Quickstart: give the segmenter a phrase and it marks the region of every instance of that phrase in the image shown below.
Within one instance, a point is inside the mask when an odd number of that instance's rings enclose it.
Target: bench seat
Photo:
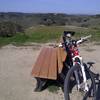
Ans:
[[[41,48],[43,49],[41,50],[39,55],[34,65],[33,66],[32,73],[31,73],[33,77],[41,78],[48,79],[56,80],[57,78],[57,74],[58,76],[59,72],[60,74],[63,68],[63,63],[65,60],[67,55],[64,49],[62,48],[60,48],[56,47],[58,48],[48,47],[43,47],[45,48]]]

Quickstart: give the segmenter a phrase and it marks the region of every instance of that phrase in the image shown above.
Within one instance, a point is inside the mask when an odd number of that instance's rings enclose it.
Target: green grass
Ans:
[[[27,30],[26,33],[30,38],[29,42],[30,41],[35,42],[44,42],[57,41],[61,35],[63,31],[63,28],[58,26],[59,27],[55,26],[49,27],[43,26],[39,26],[41,27],[32,28]]]
[[[51,27],[43,26],[39,26],[37,27],[31,27],[31,29],[28,29],[26,32],[26,34],[30,37],[29,40],[29,41],[36,42],[48,42],[55,41],[59,41],[62,34],[64,30],[69,31],[75,31],[76,32],[75,37],[78,38],[83,37],[81,36],[86,36],[91,34],[92,36],[91,40],[94,41],[100,41],[100,30],[92,29],[88,28],[90,29],[86,28],[69,26],[63,27],[65,26],[49,26]]]
[[[26,42],[28,38],[28,36],[23,34],[24,33],[17,33],[15,36],[11,37],[0,37],[0,46],[6,45],[12,43],[13,44],[17,44],[18,45]]]
[[[0,46],[5,45],[10,43],[20,45],[18,44],[22,44],[28,42],[35,42],[42,43],[55,41],[59,42],[62,34],[64,30],[69,31],[69,30],[71,31],[75,31],[76,33],[75,37],[78,38],[82,36],[86,36],[87,35],[92,34],[92,36],[91,40],[94,41],[100,41],[100,30],[92,29],[77,27],[73,26],[75,27],[71,26],[47,26],[49,27],[45,26],[35,26],[37,27],[32,27],[28,29],[27,29],[25,33],[19,33],[12,37],[7,37],[9,38],[5,37],[6,38],[0,37]]]
[[[54,93],[58,93],[58,91],[59,91],[61,86],[59,85],[57,81],[49,80],[46,85],[47,85],[47,87],[48,91]]]
[[[100,31],[91,31],[87,33],[80,33],[76,32],[78,33],[74,36],[77,38],[89,35],[93,35],[92,36],[90,39],[91,41],[100,42]]]
[[[51,85],[53,86],[49,86],[48,89],[48,91],[53,93],[57,93],[59,89],[59,86]]]

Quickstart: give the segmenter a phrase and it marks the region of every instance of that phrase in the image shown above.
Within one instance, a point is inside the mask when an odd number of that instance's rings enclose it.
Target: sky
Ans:
[[[74,14],[100,14],[100,0],[0,0],[0,12],[18,12],[33,13],[59,13]]]

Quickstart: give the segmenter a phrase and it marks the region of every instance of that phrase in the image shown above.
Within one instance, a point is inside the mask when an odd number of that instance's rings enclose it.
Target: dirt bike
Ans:
[[[65,79],[64,84],[64,94],[65,100],[96,100],[96,86],[94,77],[91,70],[90,71],[90,67],[95,63],[91,62],[88,62],[88,65],[84,63],[82,57],[80,56],[78,47],[79,45],[80,44],[84,42],[89,38],[91,37],[91,35],[84,37],[78,40],[73,40],[71,37],[76,33],[72,32],[68,32],[64,31],[63,39],[63,43],[58,46],[60,46],[64,47],[67,53],[67,56],[68,60],[67,58],[68,66],[70,67]]]

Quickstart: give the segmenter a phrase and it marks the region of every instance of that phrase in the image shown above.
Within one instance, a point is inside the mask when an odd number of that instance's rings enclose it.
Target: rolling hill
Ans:
[[[70,15],[66,14],[54,13],[43,13],[45,14],[37,13],[22,13],[10,12],[6,13],[2,12],[0,14],[0,22],[6,21],[10,21],[21,25],[25,28],[28,28],[32,26],[41,25],[51,26],[52,25],[58,26],[69,25],[83,27],[89,27],[96,28],[98,29],[100,25],[100,15]]]

